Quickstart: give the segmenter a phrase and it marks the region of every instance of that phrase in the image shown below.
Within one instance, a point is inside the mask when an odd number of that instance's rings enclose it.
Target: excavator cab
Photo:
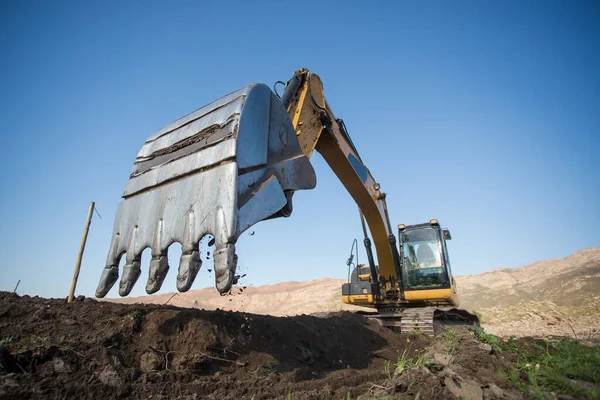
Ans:
[[[400,305],[404,307],[427,307],[431,306],[456,307],[459,303],[456,285],[452,275],[446,241],[452,239],[449,230],[441,227],[437,219],[432,219],[427,223],[406,226],[402,224],[398,225],[398,233],[399,243],[397,276],[390,276],[382,273],[381,268],[375,265],[370,253],[370,242],[365,233],[365,246],[369,260],[369,264],[373,265],[373,270],[366,265],[359,265],[351,272],[349,282],[342,285],[342,299],[345,303],[376,308],[381,311],[390,308],[395,309]]]
[[[446,239],[451,237],[448,229],[441,229],[436,219],[432,219],[429,223],[407,226],[399,225],[399,234],[401,254],[401,261],[405,290],[447,289],[452,287],[450,265],[446,243]]]
[[[345,303],[377,309],[374,313],[361,311],[384,326],[402,332],[419,332],[431,335],[450,325],[479,326],[478,316],[458,307],[459,301],[456,284],[452,275],[446,241],[451,239],[450,230],[441,227],[437,219],[432,219],[427,223],[412,225],[398,224],[399,252],[399,279],[381,274],[381,269],[374,265],[374,271],[367,266],[359,264],[351,273],[349,282],[342,285],[342,299]],[[368,239],[365,237],[365,246],[369,255]],[[369,263],[375,261],[370,258]]]

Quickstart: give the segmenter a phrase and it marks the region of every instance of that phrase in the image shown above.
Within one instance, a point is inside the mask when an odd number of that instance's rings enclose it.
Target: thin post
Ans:
[[[86,223],[76,264],[73,278],[68,300],[69,303],[73,301],[74,297],[75,290],[77,283],[81,265],[83,254],[85,247],[92,217],[95,206],[95,202],[91,202],[90,205]]]
[[[17,283],[13,292],[14,293],[16,293],[19,285],[21,281],[20,278]]]

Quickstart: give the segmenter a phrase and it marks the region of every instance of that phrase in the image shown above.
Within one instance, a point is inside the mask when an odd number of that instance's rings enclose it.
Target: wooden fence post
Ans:
[[[91,202],[90,205],[87,219],[82,239],[78,256],[76,264],[73,278],[69,295],[68,300],[69,303],[73,301],[75,290],[77,283],[81,265],[83,254],[85,247],[92,217],[95,205],[95,202]]]

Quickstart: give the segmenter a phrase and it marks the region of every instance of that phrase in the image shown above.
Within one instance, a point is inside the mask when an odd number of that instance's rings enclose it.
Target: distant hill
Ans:
[[[341,279],[325,278],[325,279],[297,282],[286,282],[258,287],[248,286],[238,286],[233,288],[230,294],[220,295],[215,288],[207,288],[199,290],[194,290],[184,293],[178,293],[173,297],[173,293],[139,297],[116,299],[109,299],[125,303],[141,303],[164,304],[168,301],[169,304],[185,307],[203,308],[208,310],[221,309],[279,316],[286,316],[302,314],[308,314],[325,311],[356,310],[357,307],[345,305],[341,300],[341,286],[345,281]]]
[[[600,337],[600,248],[592,248],[577,252],[565,258],[537,262],[520,268],[500,268],[476,275],[456,277],[461,299],[462,307],[475,311],[481,315],[484,326],[488,331],[502,336],[555,335],[566,335],[582,337]],[[222,296],[213,288],[190,291],[186,293],[168,294],[108,300],[128,303],[137,303],[171,304],[183,307],[230,310],[281,316],[358,309],[341,303],[340,288],[344,280],[327,278],[302,282],[288,282],[258,287],[234,287],[231,294]]]
[[[582,297],[593,297],[600,296],[600,248],[593,248],[579,251],[563,259],[558,258],[534,263],[520,268],[500,268],[480,274],[461,277],[456,277],[459,287],[463,304],[468,307],[477,308],[505,307],[515,305],[524,301],[550,301],[560,306],[580,306]]]
[[[592,248],[579,251],[563,259],[555,259],[537,262],[523,267],[513,269],[501,268],[485,273],[457,278],[463,306],[482,314],[484,324],[489,331],[505,336],[541,335],[539,334],[576,336],[580,338],[593,337],[600,338],[600,248]]]

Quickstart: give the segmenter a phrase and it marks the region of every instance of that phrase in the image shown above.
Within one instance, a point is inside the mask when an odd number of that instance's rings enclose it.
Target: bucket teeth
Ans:
[[[148,280],[146,286],[146,293],[151,294],[156,293],[161,287],[168,272],[169,268],[168,259],[167,254],[156,257],[153,257],[150,263]]]
[[[237,266],[237,256],[235,253],[235,245],[231,244],[226,244],[222,247],[218,246],[213,254],[215,274],[215,283],[217,290],[221,293],[227,293],[231,288]]]
[[[244,231],[260,221],[277,216],[287,216],[292,196],[296,190],[313,189],[316,184],[316,177],[308,159],[301,150],[291,121],[281,101],[266,85],[252,84],[231,93],[179,119],[149,137],[137,156],[115,216],[113,239],[96,294],[100,298],[107,294],[119,277],[119,260],[123,254],[127,254],[127,262],[123,269],[119,289],[120,296],[128,296],[141,273],[141,252],[147,248],[153,249],[145,288],[148,295],[159,291],[169,270],[168,249],[173,242],[181,243],[182,249],[176,284],[178,291],[189,291],[202,264],[198,246],[201,238],[210,233],[215,239],[216,249],[214,253],[215,285],[220,293],[229,291],[233,283],[237,265],[236,242]]]
[[[102,298],[106,296],[117,280],[119,275],[118,270],[118,265],[110,265],[105,267],[102,273],[99,284],[96,290],[96,297]]]
[[[119,288],[119,296],[127,296],[131,291],[133,287],[137,281],[141,273],[141,257],[136,260],[129,264],[129,263],[124,266],[123,272],[120,283]]]
[[[191,287],[200,268],[202,264],[198,251],[196,249],[190,253],[181,255],[179,269],[177,279],[177,287],[178,291],[183,292],[188,291]]]
[[[149,295],[159,291],[169,270],[168,257],[168,244],[164,242],[165,237],[164,232],[164,221],[159,218],[154,234],[152,250],[152,260],[151,258],[148,274],[148,278],[146,286],[146,291]]]

